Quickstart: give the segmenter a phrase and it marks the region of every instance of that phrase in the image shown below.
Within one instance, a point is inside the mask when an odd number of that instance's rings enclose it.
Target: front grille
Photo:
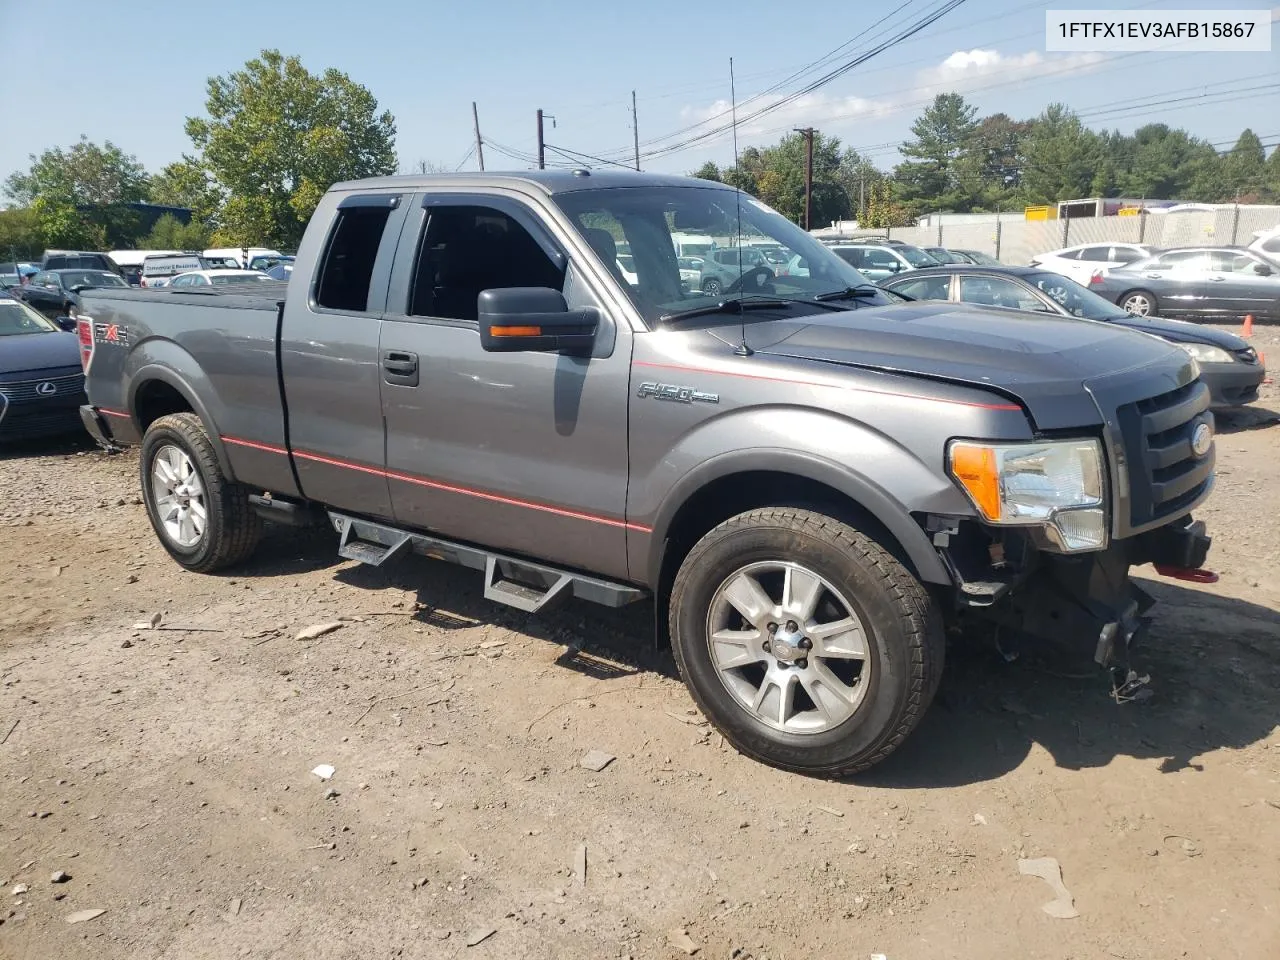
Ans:
[[[1214,462],[1213,450],[1203,457],[1197,457],[1192,450],[1192,434],[1199,423],[1212,421],[1209,415],[1210,395],[1207,386],[1197,380],[1168,393],[1120,406],[1117,415],[1129,460],[1131,526],[1136,527],[1177,515],[1187,509],[1198,499],[1212,479]]]
[[[47,410],[39,408],[17,408],[11,407],[0,416],[0,441],[7,441],[29,439],[66,433],[83,431],[83,425],[79,415],[79,407],[70,407],[52,408]]]
[[[19,381],[0,382],[0,394],[6,398],[10,404],[61,399],[82,396],[84,389],[84,374],[77,374]],[[53,384],[54,393],[40,393],[40,386],[46,383]]]

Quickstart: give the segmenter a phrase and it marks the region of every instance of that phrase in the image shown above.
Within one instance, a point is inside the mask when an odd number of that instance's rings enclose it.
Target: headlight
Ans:
[[[948,451],[949,470],[987,523],[1003,525],[1041,526],[1053,544],[1064,552],[1104,549],[1108,540],[1101,445],[1095,439],[994,445],[967,441],[952,441]]]
[[[1176,345],[1187,353],[1199,363],[1229,363],[1234,361],[1233,356],[1222,348],[1207,344],[1197,343],[1177,343]]]

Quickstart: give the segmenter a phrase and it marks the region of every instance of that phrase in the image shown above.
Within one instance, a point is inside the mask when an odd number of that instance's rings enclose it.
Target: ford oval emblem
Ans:
[[[1211,450],[1213,435],[1213,428],[1206,422],[1201,422],[1194,428],[1191,439],[1192,450],[1196,457],[1204,457]]]

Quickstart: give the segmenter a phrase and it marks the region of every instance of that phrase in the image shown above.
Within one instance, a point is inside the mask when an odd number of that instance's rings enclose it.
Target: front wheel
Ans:
[[[704,293],[710,296],[717,296],[721,294],[723,289],[722,283],[717,278],[709,278],[704,281],[702,285],[702,289]]]
[[[877,542],[844,523],[814,511],[782,507],[756,510],[732,518],[708,533],[685,557],[672,588],[669,618],[675,656],[683,677],[703,712],[738,750],[773,767],[837,777],[868,768],[890,754],[917,725],[934,694],[943,668],[944,643],[939,616],[923,585]]]
[[[1154,316],[1158,310],[1158,303],[1154,295],[1144,290],[1137,290],[1125,294],[1120,298],[1119,305],[1130,314],[1141,317]]]
[[[163,546],[180,565],[195,572],[209,572],[240,562],[252,554],[261,535],[262,521],[249,503],[247,489],[225,478],[204,425],[194,413],[177,413],[158,418],[145,430],[139,463],[142,494],[150,521]]]

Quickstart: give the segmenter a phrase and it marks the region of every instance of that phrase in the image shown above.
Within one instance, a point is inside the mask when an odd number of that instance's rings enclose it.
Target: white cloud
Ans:
[[[995,50],[979,49],[954,52],[938,65],[921,71],[917,75],[918,87],[910,99],[915,101],[944,92],[967,92],[989,87],[996,83],[1002,84],[1047,77],[1058,77],[1091,70],[1106,59],[1104,54],[1093,52],[1049,57],[1035,50],[1021,54],[1005,55]]]
[[[908,86],[889,92],[882,97],[832,96],[822,90],[806,95],[755,120],[746,119],[761,108],[784,99],[780,94],[761,100],[741,99],[738,104],[739,140],[759,144],[770,142],[797,126],[812,125],[824,128],[824,132],[842,135],[851,121],[878,119],[901,113],[916,113],[937,94],[946,92],[975,93],[1042,79],[1057,78],[1092,70],[1107,59],[1102,53],[1081,53],[1050,56],[1035,50],[1017,54],[1003,54],[993,48],[955,51],[937,64],[917,72]],[[729,121],[730,105],[728,99],[719,99],[707,105],[687,105],[679,113],[684,124],[706,123],[682,136],[693,136]]]

